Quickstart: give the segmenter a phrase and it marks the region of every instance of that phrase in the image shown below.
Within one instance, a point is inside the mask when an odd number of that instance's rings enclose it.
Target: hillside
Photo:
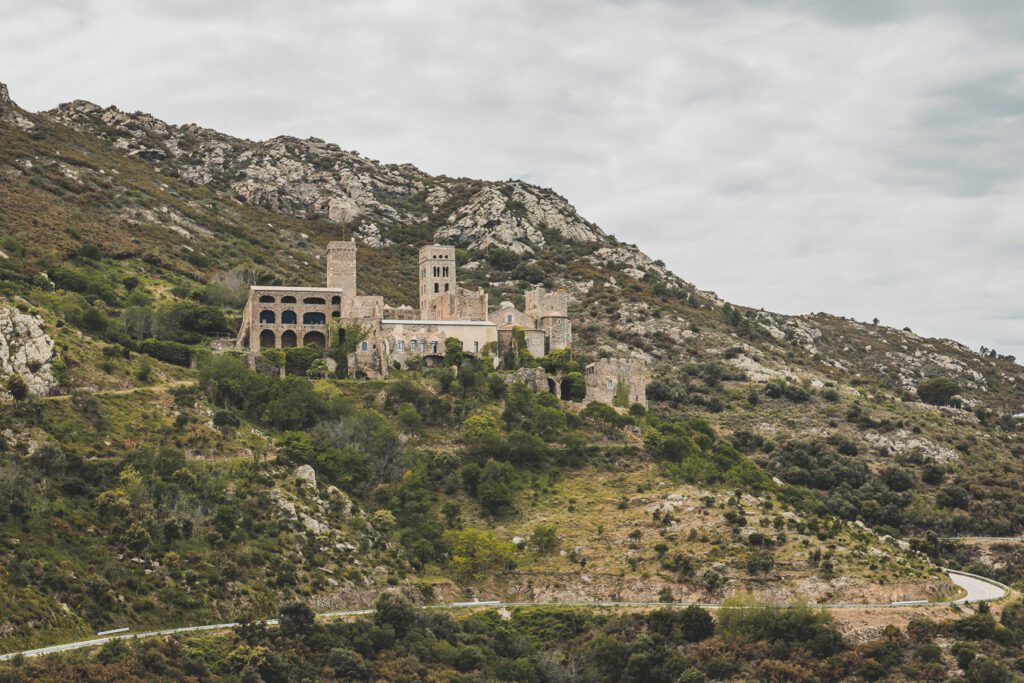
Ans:
[[[932,563],[945,553],[934,537],[965,533],[1008,535],[1024,531],[1022,412],[1024,408],[1024,368],[1008,358],[878,325],[819,314],[791,317],[730,305],[593,225],[555,192],[513,180],[497,182],[430,176],[409,165],[385,165],[316,139],[254,142],[77,100],[45,113],[24,112],[0,91],[0,461],[0,649],[117,625],[272,615],[289,598],[323,607],[369,604],[382,589],[395,586],[422,601],[463,595],[562,599],[566,596],[707,599],[749,591],[766,600],[881,600],[940,597],[948,588]],[[577,363],[607,355],[645,357],[655,370],[648,411],[616,412],[522,393],[487,366],[400,373],[387,382],[260,377],[212,350],[235,332],[247,284],[323,284],[322,255],[328,240],[358,239],[361,293],[382,294],[394,304],[416,304],[416,249],[432,240],[457,245],[462,283],[519,303],[525,286],[541,282],[570,292]],[[932,377],[949,380],[937,398],[921,388]]]

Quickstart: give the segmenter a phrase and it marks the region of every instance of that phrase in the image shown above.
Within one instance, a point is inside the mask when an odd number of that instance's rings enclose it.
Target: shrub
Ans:
[[[447,531],[444,536],[445,541],[451,550],[451,558],[449,565],[454,575],[465,582],[479,580],[493,571],[506,571],[513,566],[514,547],[512,543],[498,538],[492,532],[473,529]]]
[[[531,542],[537,552],[542,553],[550,553],[557,549],[558,545],[557,529],[554,525],[546,524],[536,526],[531,536]]]
[[[917,386],[917,393],[920,399],[925,402],[934,405],[950,405],[951,399],[960,393],[961,389],[957,382],[949,378],[948,377],[933,377],[923,381]]]
[[[185,367],[190,367],[192,355],[190,346],[177,342],[154,339],[146,339],[139,343],[139,350],[149,356],[168,363]]]

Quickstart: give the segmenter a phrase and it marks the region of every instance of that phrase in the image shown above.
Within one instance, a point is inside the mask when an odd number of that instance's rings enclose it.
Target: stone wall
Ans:
[[[353,240],[347,242],[337,241],[330,242],[327,249],[327,287],[332,288],[342,289],[344,298],[349,301],[357,295],[357,267],[356,244]]]
[[[613,358],[601,359],[585,367],[586,402],[599,401],[610,405],[614,405],[616,393],[622,385],[626,388],[625,405],[636,403],[647,406],[646,387],[650,380],[650,374],[646,363],[643,359],[635,358],[628,359]]]
[[[568,295],[563,291],[549,292],[539,287],[525,293],[525,314],[537,321],[546,315],[568,316]]]
[[[570,320],[566,317],[547,316],[542,318],[540,327],[544,332],[547,337],[547,348],[549,352],[553,350],[560,349],[570,348],[572,340]]]

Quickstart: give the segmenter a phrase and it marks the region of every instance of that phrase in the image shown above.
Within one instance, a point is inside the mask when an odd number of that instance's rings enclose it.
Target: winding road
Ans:
[[[813,606],[833,610],[892,608],[906,607],[925,608],[998,600],[1007,596],[1010,589],[1001,583],[976,575],[947,569],[946,572],[952,582],[966,591],[966,596],[950,601],[928,602],[899,602],[868,604],[818,604]],[[33,657],[101,646],[114,640],[148,638],[206,631],[222,631],[237,627],[239,623],[222,623],[193,626],[189,626],[134,633],[129,632],[70,643],[27,650],[0,655],[0,661],[12,660],[16,657]],[[463,602],[425,606],[424,609],[457,609],[487,607],[524,607],[550,605],[577,607],[683,608],[694,605],[709,609],[717,609],[723,606],[719,603],[602,602],[556,602],[548,603],[484,601],[480,602]],[[371,614],[376,610],[370,609],[321,612],[318,617],[327,619],[351,617]],[[269,626],[277,626],[278,620],[273,619],[259,622]]]

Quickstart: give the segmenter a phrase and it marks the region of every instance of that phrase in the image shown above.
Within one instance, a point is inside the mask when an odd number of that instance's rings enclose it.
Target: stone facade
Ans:
[[[365,336],[347,358],[349,377],[384,378],[392,367],[405,367],[413,358],[436,364],[444,358],[446,339],[458,338],[465,353],[476,355],[490,352],[497,365],[501,351],[511,349],[520,331],[529,355],[540,358],[554,350],[572,348],[572,328],[568,313],[568,295],[561,291],[549,292],[539,288],[525,292],[525,311],[520,311],[510,302],[503,302],[495,312],[489,312],[487,294],[482,290],[474,292],[458,287],[454,247],[430,244],[419,251],[419,282],[420,308],[387,305],[380,295],[357,295],[356,242],[333,241],[327,246],[327,287],[251,286],[234,348],[248,351],[253,365],[263,349],[312,345],[330,349],[334,335],[343,334],[343,326],[358,322]],[[641,359],[603,359],[585,367],[586,399],[614,403],[618,392],[625,403],[646,403],[647,367]],[[548,376],[541,368],[519,369],[510,381],[522,381],[538,391],[548,390],[562,397],[565,390],[562,376]]]
[[[650,375],[646,362],[639,358],[624,359],[610,358],[599,360],[586,366],[584,374],[585,380],[587,401],[599,401],[613,406],[616,402],[616,394],[621,392],[621,397],[625,405],[636,403],[647,406],[646,387],[650,380]]]

